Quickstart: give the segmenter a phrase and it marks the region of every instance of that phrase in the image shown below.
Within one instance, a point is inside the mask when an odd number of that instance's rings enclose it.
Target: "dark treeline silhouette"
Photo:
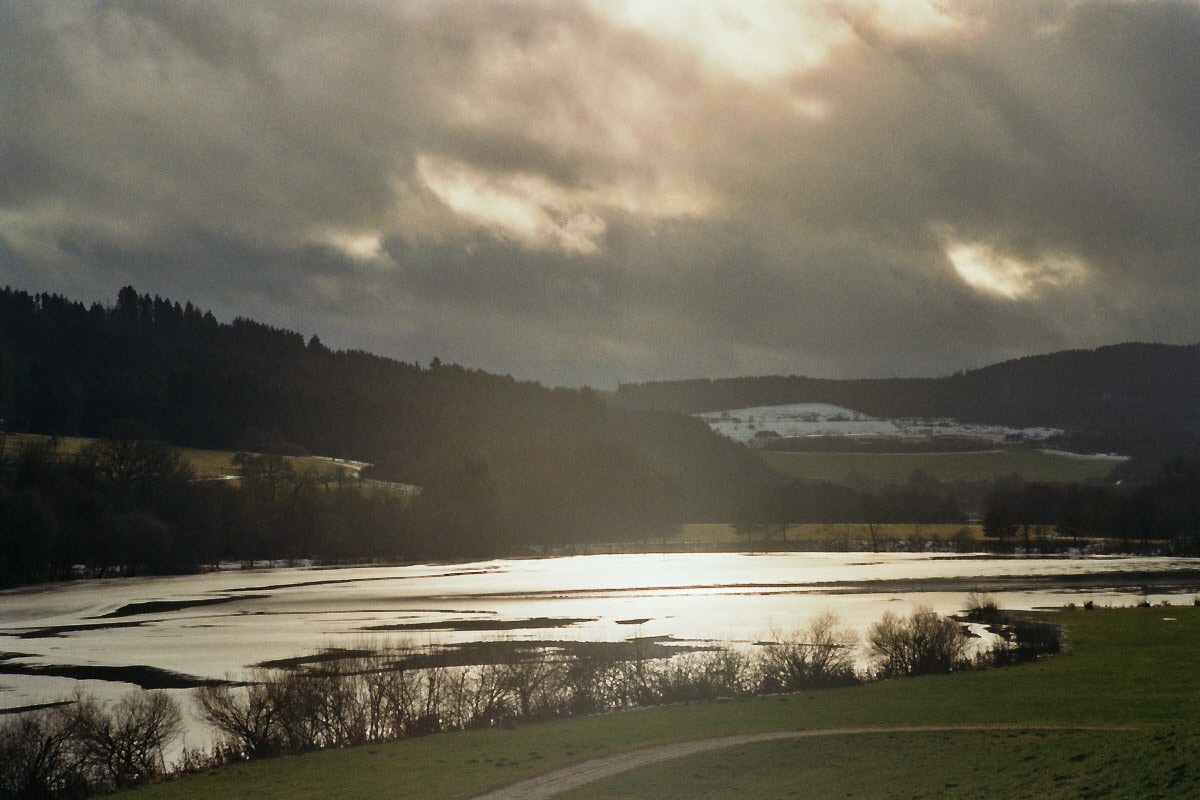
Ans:
[[[1184,458],[1168,460],[1154,479],[1142,484],[1051,484],[1025,481],[1016,476],[995,482],[985,501],[984,528],[986,535],[1017,545],[1026,545],[1051,529],[1060,537],[1101,537],[1119,540],[1124,548],[1161,548],[1164,543],[1171,551],[1182,554],[1200,553],[1200,461]]]
[[[467,462],[459,471],[414,496],[402,486],[300,468],[283,456],[237,454],[241,477],[235,481],[198,479],[176,450],[162,443],[129,437],[98,439],[74,455],[63,454],[52,439],[0,445],[0,584],[15,584],[75,577],[190,572],[223,561],[315,560],[329,562],[472,557],[530,552],[532,546],[612,542],[652,536],[647,520],[669,521],[667,500],[646,494],[663,491],[662,487],[629,487],[625,493],[591,499],[596,506],[585,513],[611,517],[605,526],[590,524],[574,500],[579,529],[537,528],[534,518],[503,510],[491,473],[479,462]],[[764,523],[931,523],[963,520],[951,487],[916,472],[906,481],[851,486],[822,481],[796,480],[762,492],[746,492],[737,520]],[[626,511],[620,504],[640,495],[649,507]]]
[[[49,441],[13,448],[0,462],[0,585],[76,577],[187,572],[224,560],[243,561],[312,558],[331,561],[453,556],[461,552],[462,541],[439,539],[428,503],[388,487],[295,468],[278,456],[244,457],[241,481],[196,480],[177,452],[160,443],[106,438],[72,456],[62,456]],[[469,508],[475,498],[464,498],[454,508]]]
[[[430,535],[475,555],[502,546],[513,537],[532,542],[594,541],[637,536],[688,516],[700,519],[731,518],[746,492],[761,491],[775,479],[751,452],[712,433],[703,422],[676,414],[615,407],[589,389],[556,389],[438,362],[422,367],[357,351],[331,351],[317,339],[240,318],[226,325],[195,306],[140,294],[127,286],[112,307],[8,289],[0,292],[0,416],[8,430],[98,437],[132,425],[146,437],[181,445],[278,454],[312,453],[372,462],[372,477],[424,486]]]
[[[695,413],[745,407],[811,402],[833,403],[878,417],[951,417],[963,421],[1020,426],[1049,426],[1074,430],[1073,443],[1087,449],[1113,449],[1136,454],[1161,456],[1181,452],[1200,453],[1200,410],[1193,401],[1200,391],[1200,345],[1181,346],[1131,343],[1086,350],[1074,350],[1017,359],[940,378],[832,380],[792,376],[765,376],[714,380],[702,379],[621,385],[617,398],[627,406]]]
[[[796,479],[775,489],[768,497],[761,515],[772,522],[784,524],[813,523],[951,523],[963,521],[963,514],[951,487],[919,471],[913,473],[905,482],[882,481],[872,485],[855,486],[821,480]]]

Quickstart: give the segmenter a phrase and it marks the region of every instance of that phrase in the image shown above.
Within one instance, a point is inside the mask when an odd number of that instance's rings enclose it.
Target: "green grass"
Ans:
[[[1104,459],[1090,459],[1026,449],[1013,449],[991,451],[956,453],[824,453],[763,451],[760,456],[772,469],[792,477],[840,479],[854,472],[868,479],[903,480],[918,470],[940,480],[988,480],[1017,473],[1029,480],[1050,481],[1076,481],[1104,477],[1111,473],[1117,462]]]
[[[1200,737],[1183,732],[1085,732],[1011,731],[862,735],[754,744],[681,759],[630,772],[562,795],[563,800],[628,800],[635,798],[694,800],[848,797],[868,800],[957,797],[1014,800],[1021,798],[1108,798],[1185,797],[1200,784],[1200,763],[1188,756],[1200,743]]]
[[[240,765],[133,792],[135,800],[194,800],[216,798],[311,800],[458,798],[588,758],[642,745],[739,732],[887,724],[1082,723],[1149,726],[1136,732],[1014,734],[918,734],[850,737],[750,746],[655,767],[592,787],[575,797],[783,797],[794,788],[808,786],[805,770],[830,761],[812,780],[822,790],[803,796],[931,797],[1043,797],[1107,796],[1100,789],[1113,787],[1114,797],[1200,797],[1200,777],[1192,763],[1198,741],[1192,731],[1200,709],[1200,608],[1186,607],[1060,612],[1050,618],[1068,625],[1069,652],[1020,667],[875,683],[860,687],[716,703],[694,704],[527,725],[514,731],[479,730]],[[705,795],[692,790],[701,783],[694,773],[719,758],[726,772],[755,784],[732,783]],[[676,795],[662,794],[667,786],[679,787]]]

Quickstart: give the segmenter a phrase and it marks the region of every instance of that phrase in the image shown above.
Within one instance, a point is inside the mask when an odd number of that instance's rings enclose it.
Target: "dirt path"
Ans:
[[[583,762],[477,796],[474,800],[546,800],[556,795],[617,774],[642,767],[703,752],[741,745],[767,741],[849,735],[888,733],[970,732],[1003,730],[1022,731],[1107,731],[1134,730],[1128,727],[1095,725],[1049,725],[983,724],[968,725],[881,726],[780,731],[727,735],[708,739],[679,742],[641,748]]]

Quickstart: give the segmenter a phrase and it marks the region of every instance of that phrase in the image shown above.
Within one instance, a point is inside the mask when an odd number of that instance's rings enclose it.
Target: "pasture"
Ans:
[[[1116,459],[1082,456],[1071,454],[1022,448],[1009,448],[975,452],[929,453],[879,453],[761,452],[761,457],[773,469],[789,477],[838,480],[854,474],[867,479],[892,480],[905,480],[915,471],[921,471],[934,478],[947,481],[982,481],[1017,474],[1030,481],[1081,481],[1107,477],[1120,461]]]

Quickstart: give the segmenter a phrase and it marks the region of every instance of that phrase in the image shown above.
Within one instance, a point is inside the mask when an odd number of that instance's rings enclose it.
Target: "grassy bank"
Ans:
[[[527,725],[515,730],[479,730],[238,765],[129,793],[135,800],[189,800],[207,798],[313,799],[462,797],[602,754],[643,745],[736,732],[884,724],[1037,723],[1095,723],[1149,726],[1146,730],[1097,733],[951,733],[848,737],[810,742],[747,746],[721,753],[722,773],[758,782],[750,789],[726,786],[694,791],[715,755],[661,765],[592,786],[575,797],[657,797],[786,796],[795,785],[808,786],[805,774],[825,763],[813,785],[881,797],[978,797],[999,786],[994,796],[1080,797],[1101,795],[1192,797],[1200,790],[1200,772],[1191,763],[1196,741],[1188,730],[1200,709],[1200,672],[1195,669],[1195,654],[1200,651],[1200,608],[1160,608],[1062,612],[1051,617],[1068,626],[1071,651],[1021,667],[870,684],[861,687],[725,702],[686,705]],[[678,787],[677,796],[666,793],[667,785]]]
[[[768,465],[780,473],[793,477],[808,478],[841,479],[854,472],[868,479],[905,480],[917,469],[939,480],[990,480],[1016,473],[1031,481],[1079,481],[1108,476],[1119,462],[1112,460],[1090,458],[1018,448],[989,451],[954,453],[839,453],[762,451],[761,456]]]

